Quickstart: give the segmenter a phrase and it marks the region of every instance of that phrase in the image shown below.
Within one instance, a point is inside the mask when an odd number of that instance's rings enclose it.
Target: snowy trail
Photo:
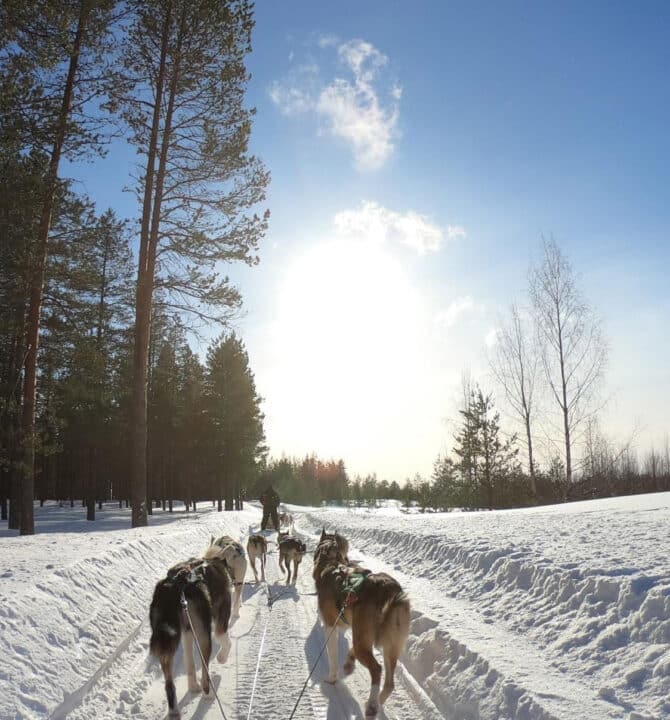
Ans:
[[[275,548],[272,543],[267,566],[268,588],[275,599],[272,608],[268,607],[266,586],[245,584],[240,616],[230,628],[232,646],[228,662],[222,665],[213,660],[209,669],[228,720],[277,718],[282,720],[290,716],[301,689],[325,642],[325,635],[317,614],[317,603],[311,576],[312,562],[309,551],[302,562],[296,587],[286,586],[280,576]],[[51,716],[55,719],[67,716],[75,720],[129,716],[145,718],[165,716],[167,708],[162,677],[158,664],[148,659],[149,626],[146,620],[139,630],[124,640],[112,660],[99,670],[80,692],[73,695]],[[320,681],[327,673],[327,659],[325,651],[315,667],[294,717],[298,720],[362,720],[369,687],[369,674],[360,665],[347,679],[332,686]],[[400,669],[397,676],[396,689],[379,717],[391,720],[440,720],[444,717],[407,672]],[[177,659],[176,688],[182,717],[194,720],[220,718],[221,714],[213,694],[207,697],[188,692],[181,649]],[[266,624],[267,628],[251,713],[249,707],[259,651]],[[341,664],[345,658],[349,640],[340,637]],[[314,546],[315,538],[307,535],[308,548]]]
[[[276,601],[269,610],[266,587],[246,584],[240,618],[231,626],[232,649],[226,665],[211,661],[212,677],[229,720],[286,720],[325,642],[311,576],[313,550],[322,526],[339,529],[350,538],[350,556],[374,570],[386,570],[400,581],[412,602],[412,621],[406,651],[396,672],[396,688],[379,718],[390,720],[670,720],[670,493],[522,511],[425,516],[406,514],[391,506],[378,509],[290,508],[309,547],[295,587],[286,591],[278,570],[275,543],[271,544],[267,573]],[[81,508],[44,507],[41,519],[42,534],[27,538],[4,535],[0,560],[0,720],[59,718],[166,718],[167,706],[160,669],[148,655],[148,609],[154,584],[175,561],[201,553],[213,535],[227,534],[242,540],[258,525],[260,511],[250,503],[244,511],[220,513],[209,507],[194,513],[157,513],[150,527],[128,530],[128,512],[106,507],[91,533]],[[361,720],[370,685],[368,672],[359,665],[351,676],[333,686],[320,682],[327,672],[326,653],[322,654],[295,715],[296,720]],[[215,698],[188,693],[182,654],[177,655],[176,691],[183,717],[210,720],[221,717]],[[259,648],[267,627],[252,710],[248,713]],[[340,642],[340,669],[350,640],[347,632]]]

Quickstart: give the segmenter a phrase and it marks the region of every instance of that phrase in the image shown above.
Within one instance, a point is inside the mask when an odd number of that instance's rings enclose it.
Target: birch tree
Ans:
[[[524,426],[527,449],[531,494],[534,500],[537,496],[535,477],[535,463],[534,459],[532,425],[535,418],[535,395],[539,364],[539,358],[536,347],[517,306],[512,304],[506,323],[499,330],[494,351],[489,361],[493,374],[504,391],[507,400],[515,415]]]
[[[543,373],[552,399],[560,411],[564,448],[566,486],[573,481],[573,445],[576,433],[582,424],[594,413],[607,359],[607,345],[599,319],[585,300],[576,280],[571,264],[553,239],[544,241],[542,261],[530,271],[529,291],[534,310],[538,339],[540,343]]]

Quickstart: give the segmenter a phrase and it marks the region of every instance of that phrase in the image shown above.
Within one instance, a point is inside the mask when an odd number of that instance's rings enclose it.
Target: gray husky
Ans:
[[[293,537],[289,537],[288,533],[279,532],[277,539],[279,558],[279,567],[282,572],[285,570],[287,574],[286,585],[290,583],[295,584],[297,578],[298,568],[303,558],[306,551],[306,547],[305,543]],[[291,563],[293,563],[293,576],[291,581]]]

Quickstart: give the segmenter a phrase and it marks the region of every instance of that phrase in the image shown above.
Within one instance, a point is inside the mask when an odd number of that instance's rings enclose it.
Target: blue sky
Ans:
[[[463,370],[495,392],[485,359],[501,315],[512,300],[524,304],[528,265],[539,255],[541,234],[553,235],[576,268],[586,295],[602,317],[611,348],[604,392],[610,399],[600,424],[613,438],[625,439],[635,430],[639,450],[661,443],[670,427],[668,364],[670,299],[667,277],[670,218],[670,7],[667,3],[283,2],[257,2],[248,102],[257,108],[252,147],[273,173],[267,204],[273,214],[258,268],[231,268],[245,296],[246,314],[238,326],[248,346],[260,393],[265,397],[266,428],[272,452],[343,457],[351,471],[400,480],[417,472],[429,474],[435,456],[451,445]],[[84,186],[100,204],[113,204],[122,215],[136,216],[132,196],[119,194],[132,150],[120,148],[105,163],[106,172],[84,171]]]

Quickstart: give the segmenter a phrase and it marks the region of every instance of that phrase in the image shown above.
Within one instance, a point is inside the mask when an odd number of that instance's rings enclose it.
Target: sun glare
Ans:
[[[418,319],[423,317],[420,297],[409,282],[401,262],[384,247],[372,243],[341,240],[321,242],[309,249],[290,266],[281,288],[275,323],[276,376],[271,386],[281,389],[271,402],[281,404],[280,418],[293,428],[290,437],[303,437],[304,450],[342,455],[352,460],[372,444],[396,442],[395,426],[408,404],[413,402],[415,389],[423,374],[419,337],[423,330]],[[273,428],[273,433],[282,437],[282,428]]]

